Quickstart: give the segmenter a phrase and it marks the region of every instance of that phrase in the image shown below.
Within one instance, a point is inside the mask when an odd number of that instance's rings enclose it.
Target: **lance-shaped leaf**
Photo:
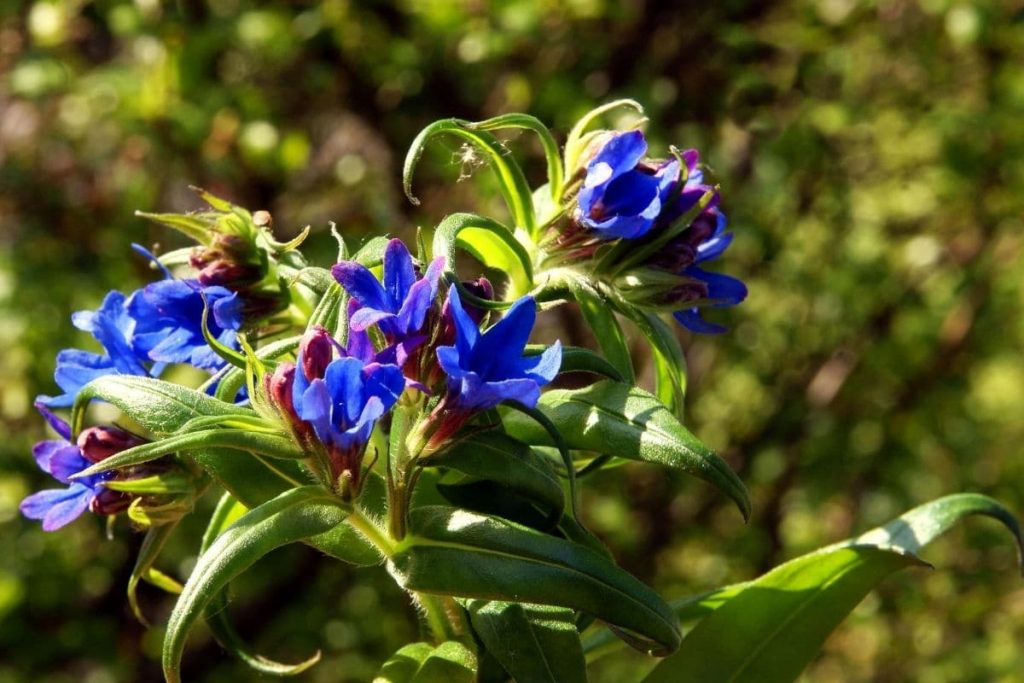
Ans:
[[[476,680],[477,664],[476,655],[463,644],[456,641],[447,641],[435,647],[425,642],[412,643],[401,648],[385,663],[373,679],[375,683],[472,683]]]
[[[420,202],[414,195],[411,188],[413,172],[428,142],[436,136],[451,135],[462,139],[474,149],[478,151],[491,166],[498,180],[501,191],[516,226],[533,235],[536,230],[536,220],[533,212],[531,193],[523,172],[502,144],[489,132],[473,128],[471,123],[455,119],[444,119],[435,122],[423,129],[413,142],[405,159],[403,174],[403,186],[406,195],[415,206]]]
[[[526,445],[500,432],[493,430],[462,439],[427,461],[425,465],[450,468],[475,478],[490,480],[541,504],[556,518],[560,518],[564,505],[564,498],[561,485],[547,459],[535,453]]]
[[[498,601],[469,600],[466,606],[474,630],[487,649],[515,681],[528,681],[540,683],[587,683],[585,663],[573,611],[566,608]]]
[[[436,228],[432,247],[434,256],[445,256],[447,267],[454,270],[456,262],[456,250],[461,247],[487,267],[501,271],[508,275],[510,288],[507,298],[514,299],[530,291],[533,286],[533,275],[531,258],[526,249],[507,227],[491,219],[468,213],[456,213],[445,218]]]
[[[72,432],[77,433],[81,430],[85,409],[91,400],[100,399],[114,405],[144,428],[158,436],[167,435],[175,431],[190,419],[200,416],[231,415],[254,415],[250,409],[222,401],[195,390],[165,381],[146,377],[123,375],[107,375],[95,379],[82,388],[76,398],[72,415]]]
[[[735,501],[746,519],[750,513],[750,504],[744,484],[722,459],[690,433],[660,401],[648,392],[630,385],[605,380],[579,390],[554,390],[543,394],[537,406],[556,426],[570,448],[669,466],[696,476],[719,488]],[[517,439],[531,445],[552,445],[550,435],[531,420],[513,411],[503,411],[503,421],[507,432]]]
[[[1004,524],[1015,535],[1019,558],[1024,550],[1020,527],[1012,514],[995,500],[979,494],[956,494],[932,501],[862,535],[787,562],[754,581],[720,590],[680,607],[687,610],[710,606],[714,610],[688,634],[678,652],[657,665],[644,683],[679,683],[714,681],[781,683],[795,680],[816,655],[828,635],[880,580],[907,566],[928,566],[916,553],[956,523],[969,515],[991,516]]]
[[[610,304],[595,288],[582,277],[568,276],[568,284],[572,295],[606,358],[619,372],[627,383],[633,384],[634,378],[632,362],[625,336]]]
[[[265,674],[277,676],[292,676],[301,673],[316,664],[320,659],[320,650],[304,661],[294,664],[280,663],[253,652],[237,632],[230,620],[228,612],[228,588],[226,584],[209,602],[203,613],[203,618],[218,642],[230,652],[255,670]],[[214,543],[217,538],[249,510],[229,494],[225,492],[215,509],[203,537],[200,551],[201,555]]]
[[[675,616],[657,593],[617,566],[606,557],[584,546],[538,532],[502,519],[441,506],[425,506],[411,510],[409,517],[409,534],[389,561],[389,570],[399,583],[408,590],[461,597],[533,603],[566,607],[592,614],[610,625],[633,646],[653,654],[667,654],[678,646],[680,636]]]
[[[574,346],[562,346],[562,360],[559,370],[559,375],[577,372],[584,372],[597,375],[617,381],[624,381],[620,372],[606,359],[590,349]],[[548,345],[538,344],[529,344],[525,347],[524,356],[538,355],[547,349]]]
[[[207,605],[228,583],[259,559],[276,548],[321,534],[343,523],[349,510],[338,498],[321,487],[309,486],[291,490],[246,513],[220,535],[200,558],[173,610],[168,623],[162,656],[164,675],[169,683],[178,683],[180,679],[180,663],[188,633]]]

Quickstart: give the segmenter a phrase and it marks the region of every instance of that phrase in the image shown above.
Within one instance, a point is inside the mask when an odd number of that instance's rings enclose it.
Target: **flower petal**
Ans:
[[[42,528],[46,531],[54,531],[64,526],[80,516],[88,507],[94,496],[93,492],[86,486],[76,483],[65,489],[53,489],[37,492],[25,498],[18,507],[25,517],[43,521]]]
[[[416,275],[411,256],[409,250],[400,239],[393,239],[388,242],[383,255],[383,268],[384,290],[390,298],[395,309],[403,302],[416,279]]]
[[[334,265],[331,269],[332,274],[345,290],[364,307],[394,313],[396,307],[391,304],[385,291],[378,280],[365,266],[353,261],[346,261]]]

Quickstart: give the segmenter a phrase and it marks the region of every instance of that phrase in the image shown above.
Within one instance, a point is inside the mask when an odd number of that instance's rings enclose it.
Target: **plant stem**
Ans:
[[[371,521],[356,509],[352,509],[346,520],[352,527],[358,531],[373,545],[378,549],[385,558],[389,558],[396,552],[396,544],[380,529]]]

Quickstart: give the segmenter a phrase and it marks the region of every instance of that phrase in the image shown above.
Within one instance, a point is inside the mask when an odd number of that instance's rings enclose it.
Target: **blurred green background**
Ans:
[[[281,237],[312,224],[311,254],[330,259],[329,220],[354,240],[377,230],[406,235],[454,210],[500,211],[487,169],[461,160],[458,143],[437,143],[417,172],[418,209],[400,195],[403,153],[421,126],[444,116],[478,119],[506,111],[529,111],[565,134],[577,116],[596,104],[627,95],[647,104],[652,151],[697,146],[718,175],[736,241],[719,267],[748,281],[750,299],[721,315],[733,330],[720,338],[682,336],[690,368],[689,425],[739,469],[753,495],[755,515],[749,527],[710,487],[663,470],[635,465],[599,474],[583,489],[587,518],[626,566],[671,598],[753,576],[787,558],[870,527],[930,498],[961,490],[985,491],[1024,514],[1024,315],[1024,1],[796,0],[699,3],[585,0],[254,3],[246,0],[0,2],[0,588],[0,682],[158,681],[159,626],[149,632],[131,619],[122,592],[140,538],[119,526],[112,541],[94,517],[51,535],[19,517],[17,503],[48,483],[31,460],[30,447],[45,434],[30,401],[52,390],[53,357],[59,349],[93,343],[68,323],[71,311],[96,307],[108,288],[132,289],[151,277],[128,243],[177,245],[177,238],[132,216],[134,210],[183,211],[200,207],[187,185],[197,184],[252,209],[269,209]],[[995,524],[977,520],[949,535],[926,553],[940,571],[911,571],[885,582],[833,636],[806,676],[807,681],[1024,681],[1024,593],[1008,538]],[[409,603],[380,570],[355,571],[295,547],[277,552],[238,582],[232,614],[241,631],[271,657],[300,658],[321,647],[325,658],[303,681],[364,681],[390,652],[418,635]],[[186,681],[249,680],[254,676],[200,632],[186,653]],[[181,577],[191,567],[207,505],[175,538],[160,566]],[[531,139],[508,140],[538,183],[544,166]],[[159,625],[170,605],[157,591],[143,587],[144,608]],[[601,681],[631,680],[637,659],[599,669]],[[551,320],[567,343],[587,342],[573,319]]]

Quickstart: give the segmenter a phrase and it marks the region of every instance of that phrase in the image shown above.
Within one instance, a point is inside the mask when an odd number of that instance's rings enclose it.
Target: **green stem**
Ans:
[[[391,539],[371,521],[356,509],[352,509],[346,520],[350,525],[364,536],[372,545],[378,549],[385,558],[390,558],[396,551],[396,543]]]
[[[452,625],[448,618],[447,612],[444,605],[444,597],[416,592],[415,595],[423,611],[425,621],[435,642],[439,644],[452,639],[454,635]]]

